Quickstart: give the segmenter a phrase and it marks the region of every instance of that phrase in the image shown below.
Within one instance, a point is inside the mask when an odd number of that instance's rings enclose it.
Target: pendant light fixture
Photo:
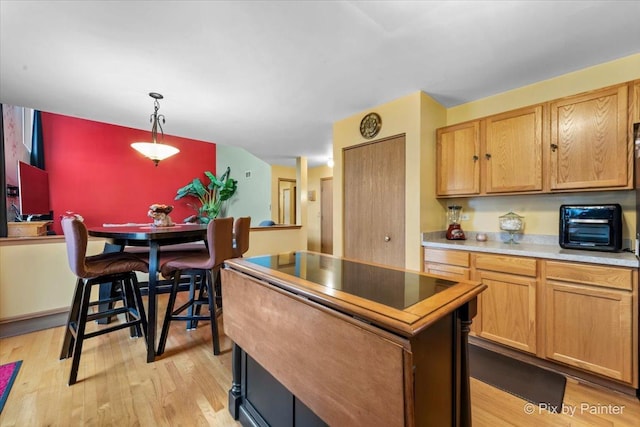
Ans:
[[[152,128],[151,132],[152,136],[152,142],[136,142],[131,144],[132,148],[133,148],[154,162],[156,167],[160,161],[180,152],[177,148],[164,144],[157,143],[158,127],[163,138],[164,135],[162,126],[165,122],[165,116],[158,114],[159,106],[159,100],[164,98],[160,93],[152,92],[148,95],[154,99],[154,112],[150,115],[150,120],[152,123]],[[163,120],[161,125],[158,120]]]

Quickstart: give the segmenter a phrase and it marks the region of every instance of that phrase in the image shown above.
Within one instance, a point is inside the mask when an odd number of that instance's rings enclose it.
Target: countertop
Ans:
[[[432,248],[449,249],[510,255],[579,262],[636,268],[639,268],[639,261],[633,252],[622,252],[616,253],[582,250],[574,250],[564,249],[560,247],[555,236],[523,236],[517,244],[504,243],[506,236],[502,233],[487,233],[488,239],[485,243],[475,240],[476,233],[466,233],[467,240],[447,240],[444,236],[444,232],[432,232],[430,233],[422,233],[422,246]]]

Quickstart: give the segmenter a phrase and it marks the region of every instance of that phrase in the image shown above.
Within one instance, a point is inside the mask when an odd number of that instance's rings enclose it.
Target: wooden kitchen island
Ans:
[[[471,422],[469,391],[467,335],[475,311],[476,297],[486,286],[472,281],[453,282],[429,275],[344,259],[323,254],[301,251],[290,253],[229,260],[222,272],[224,331],[233,341],[233,383],[229,395],[229,411],[245,426],[323,425],[340,426],[469,426]]]

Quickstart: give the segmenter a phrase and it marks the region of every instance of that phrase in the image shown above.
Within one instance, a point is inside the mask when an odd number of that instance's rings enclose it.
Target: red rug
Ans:
[[[5,364],[0,366],[0,414],[3,409],[8,396],[22,363],[22,361],[18,361],[13,363]]]

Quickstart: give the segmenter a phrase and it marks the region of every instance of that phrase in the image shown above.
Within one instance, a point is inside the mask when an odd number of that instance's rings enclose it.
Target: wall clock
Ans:
[[[381,128],[382,122],[380,116],[376,113],[371,112],[364,116],[360,124],[360,132],[363,137],[367,139],[370,139],[376,136],[379,132]]]

